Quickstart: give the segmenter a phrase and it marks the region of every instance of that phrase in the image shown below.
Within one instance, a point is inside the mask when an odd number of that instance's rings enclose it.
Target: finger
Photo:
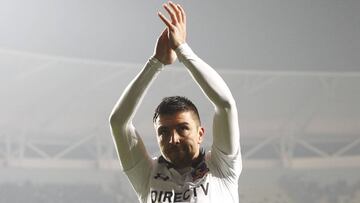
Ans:
[[[169,4],[172,8],[175,13],[178,23],[179,22],[183,21],[182,20],[181,13],[178,7],[173,2],[169,1]]]
[[[171,18],[173,24],[176,24],[178,21],[174,11],[166,4],[163,5],[163,6],[165,9],[169,14]]]
[[[173,24],[160,12],[158,12],[158,15],[160,18],[165,24],[168,28],[172,30],[173,28]]]
[[[178,4],[175,6],[178,8],[179,12],[180,22],[183,22],[183,17],[180,5]]]
[[[168,33],[168,28],[166,27],[162,32],[160,38],[166,38]]]
[[[186,24],[186,17],[184,9],[179,5],[181,4],[177,4],[177,6],[181,14],[181,21]]]

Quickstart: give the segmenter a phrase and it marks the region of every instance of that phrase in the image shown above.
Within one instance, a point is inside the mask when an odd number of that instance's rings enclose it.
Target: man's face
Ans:
[[[200,144],[203,140],[204,130],[199,124],[199,122],[195,115],[192,111],[184,111],[169,115],[160,115],[156,120],[155,124],[155,129],[157,132],[157,140],[162,154],[164,158],[168,161],[172,163],[179,168],[183,168],[191,165],[192,160],[196,158],[199,154]]]

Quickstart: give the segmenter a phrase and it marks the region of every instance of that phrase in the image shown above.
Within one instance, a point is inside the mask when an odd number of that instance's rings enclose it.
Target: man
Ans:
[[[167,27],[162,33],[157,42],[154,55],[150,58],[146,65],[127,87],[115,106],[110,117],[111,128],[114,140],[122,166],[141,202],[202,202],[225,203],[238,202],[238,180],[242,167],[240,149],[237,109],[235,102],[228,87],[220,76],[208,65],[198,57],[194,53],[186,43],[186,18],[184,10],[180,5],[171,2],[163,5],[170,16],[170,20],[159,12],[158,15]],[[172,64],[177,58],[182,62],[203,91],[215,107],[215,113],[213,121],[213,141],[211,152],[205,153],[200,146],[204,137],[204,133],[196,107],[192,102],[184,97],[170,97],[164,98],[155,111],[153,119],[161,154],[159,158],[151,159],[146,151],[144,144],[132,123],[134,115],[147,89],[151,83],[166,65]]]

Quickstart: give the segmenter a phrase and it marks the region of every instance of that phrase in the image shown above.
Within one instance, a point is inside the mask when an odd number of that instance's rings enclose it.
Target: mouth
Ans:
[[[173,161],[177,160],[181,160],[186,159],[189,155],[189,153],[184,146],[176,145],[178,146],[170,146],[166,148],[164,148],[164,155],[166,155],[169,159]]]
[[[172,146],[168,146],[164,148],[164,151],[168,153],[176,154],[187,151],[184,149],[184,146],[178,145],[170,145]]]
[[[170,148],[165,148],[164,150],[164,154],[170,158],[171,157],[175,157],[177,156],[179,152],[179,148],[177,147],[168,147]]]

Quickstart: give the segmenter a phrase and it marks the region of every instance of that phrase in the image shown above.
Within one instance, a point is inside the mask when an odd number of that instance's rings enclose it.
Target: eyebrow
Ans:
[[[185,126],[191,125],[187,122],[181,122],[183,123],[179,123],[174,126],[176,126],[187,125]],[[158,129],[166,128],[169,126],[163,125],[161,125]]]
[[[189,125],[189,123],[187,122],[183,122],[178,124],[177,123],[177,127],[179,125]]]

